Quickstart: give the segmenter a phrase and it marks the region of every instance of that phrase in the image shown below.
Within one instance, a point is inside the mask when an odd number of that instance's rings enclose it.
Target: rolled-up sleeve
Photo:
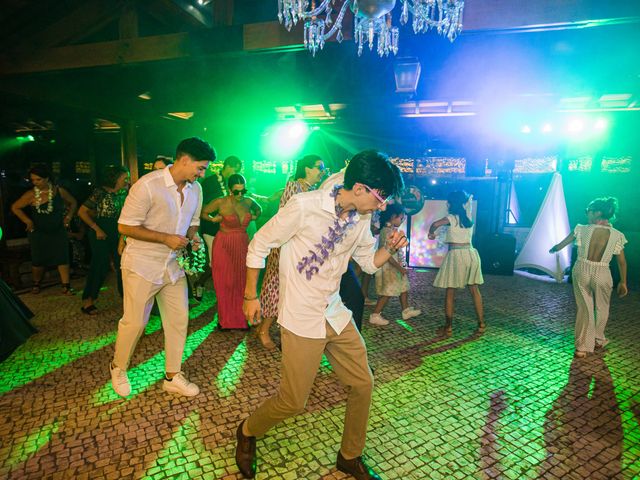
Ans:
[[[374,258],[376,251],[376,241],[370,230],[370,224],[368,221],[361,235],[360,240],[355,249],[352,256],[355,261],[360,265],[363,271],[369,274],[374,274],[380,269],[374,265]]]
[[[196,188],[197,200],[197,204],[196,209],[190,223],[190,226],[200,226],[200,217],[203,201],[203,194],[202,189],[199,183],[195,182],[192,188]]]
[[[143,225],[151,204],[149,192],[146,183],[136,183],[131,188],[127,196],[119,218],[118,223],[131,226],[138,226]]]
[[[304,215],[304,202],[300,201],[300,197],[294,196],[287,203],[284,207],[279,210],[277,214],[268,221],[254,236],[249,245],[246,262],[247,267],[260,269],[265,267],[265,260],[271,249],[280,247],[294,236],[302,226]]]

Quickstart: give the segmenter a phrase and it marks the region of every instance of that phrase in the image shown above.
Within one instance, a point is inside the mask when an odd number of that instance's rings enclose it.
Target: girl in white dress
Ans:
[[[609,197],[595,199],[588,206],[586,210],[588,225],[579,225],[562,241],[550,249],[550,253],[555,253],[575,241],[578,249],[578,257],[572,271],[573,288],[577,306],[575,333],[575,356],[581,358],[593,352],[595,348],[603,348],[609,342],[606,338],[604,332],[608,320],[611,294],[613,283],[609,266],[612,256],[616,256],[620,274],[620,281],[617,287],[619,297],[627,296],[627,266],[624,254],[624,246],[627,242],[624,235],[609,224],[614,220],[618,206],[617,199]]]
[[[481,270],[481,262],[477,250],[472,246],[473,222],[470,218],[467,209],[470,205],[470,197],[465,191],[454,191],[448,197],[448,207],[449,215],[436,221],[429,227],[428,238],[434,241],[437,228],[448,225],[445,241],[448,245],[449,249],[442,263],[434,282],[434,286],[446,289],[445,300],[445,324],[437,333],[448,338],[452,333],[455,293],[456,289],[468,287],[472,297],[478,323],[478,333],[484,332],[485,328],[483,309],[483,302],[479,287],[484,282]]]

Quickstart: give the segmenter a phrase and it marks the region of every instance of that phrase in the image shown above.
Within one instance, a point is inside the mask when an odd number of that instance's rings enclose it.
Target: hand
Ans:
[[[126,245],[126,241],[123,236],[120,236],[118,244],[118,249],[117,249],[119,257],[120,256],[122,256],[124,250]]]
[[[619,282],[617,288],[617,293],[619,297],[620,298],[621,298],[625,297],[628,293],[627,285],[625,283]]]
[[[192,243],[192,251],[197,252],[195,251],[199,251],[202,246],[203,241],[199,234],[196,233],[193,237],[191,241]]]
[[[399,266],[397,269],[399,273],[403,274],[401,275],[406,275],[408,272],[407,268],[403,267],[404,266]]]
[[[99,227],[96,227],[95,233],[96,235],[97,240],[104,240],[107,238],[107,234]]]
[[[223,218],[222,215],[219,214],[213,217],[209,217],[211,222],[218,223],[220,223],[221,222]]]
[[[393,230],[388,236],[385,244],[388,248],[393,250],[397,250],[408,245],[408,242],[404,233],[404,232],[397,230]]]
[[[246,319],[249,324],[253,326],[258,325],[261,321],[261,308],[260,303],[258,298],[250,300],[244,300],[242,308]]]
[[[436,237],[435,233],[429,232],[428,235],[428,239],[431,240],[435,240],[436,238]]]
[[[68,217],[64,217],[63,222],[65,228],[68,228],[70,224],[71,220],[71,218],[67,216]]]
[[[189,241],[185,236],[174,234],[166,234],[163,243],[167,246],[172,250],[178,250],[182,248],[186,247]]]
[[[31,220],[27,220],[29,221],[25,222],[25,228],[28,233],[30,233],[34,231],[35,230],[33,221]]]

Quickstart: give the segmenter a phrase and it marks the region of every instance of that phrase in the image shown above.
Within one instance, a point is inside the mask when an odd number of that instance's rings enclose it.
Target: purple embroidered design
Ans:
[[[342,207],[336,203],[335,207],[336,217],[333,225],[329,227],[328,233],[322,236],[320,243],[314,245],[317,249],[315,252],[309,249],[309,255],[302,258],[298,263],[297,268],[299,273],[305,273],[307,280],[311,280],[314,274],[319,273],[319,267],[323,265],[337,244],[342,242],[348,230],[355,226],[355,220],[356,210],[349,211],[346,220],[340,219],[340,215],[345,211]],[[335,200],[342,185],[336,185],[333,189],[330,195]]]

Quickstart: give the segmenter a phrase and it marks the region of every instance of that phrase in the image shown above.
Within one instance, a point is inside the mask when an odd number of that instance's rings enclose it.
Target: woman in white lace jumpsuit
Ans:
[[[613,283],[609,266],[611,259],[615,254],[620,273],[620,280],[616,291],[621,298],[627,294],[627,266],[624,254],[624,246],[627,242],[624,235],[609,224],[614,219],[617,208],[617,201],[614,197],[594,199],[586,209],[589,225],[579,225],[561,242],[551,248],[550,253],[555,253],[575,241],[578,248],[578,257],[572,272],[573,286],[577,307],[575,334],[575,357],[584,357],[596,348],[602,348],[608,343],[604,331],[608,320],[610,300]]]

